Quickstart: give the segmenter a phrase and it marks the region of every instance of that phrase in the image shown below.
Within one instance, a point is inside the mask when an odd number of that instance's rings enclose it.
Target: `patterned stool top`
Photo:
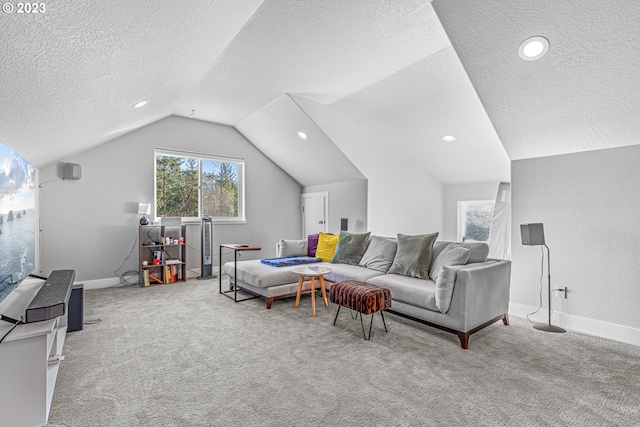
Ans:
[[[382,287],[368,284],[363,282],[349,280],[340,282],[333,284],[330,291],[330,300],[334,303],[359,312],[363,314],[370,314],[387,309],[391,307],[391,298],[389,289]]]

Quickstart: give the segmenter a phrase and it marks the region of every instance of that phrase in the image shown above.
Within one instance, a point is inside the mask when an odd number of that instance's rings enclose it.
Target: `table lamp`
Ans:
[[[150,203],[139,203],[138,208],[138,214],[142,214],[142,216],[140,219],[140,225],[148,225],[149,223],[148,218],[147,220],[146,215],[150,214]]]

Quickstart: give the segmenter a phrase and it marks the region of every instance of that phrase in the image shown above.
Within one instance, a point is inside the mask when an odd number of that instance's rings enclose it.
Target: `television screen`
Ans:
[[[35,242],[36,224],[35,201],[35,168],[0,140],[0,302],[27,277],[35,269]]]

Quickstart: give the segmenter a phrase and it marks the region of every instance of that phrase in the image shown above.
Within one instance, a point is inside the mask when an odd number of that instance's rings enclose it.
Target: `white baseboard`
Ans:
[[[611,323],[599,320],[554,311],[552,318],[552,324],[574,331],[627,343],[636,345],[640,345],[640,329],[630,327]],[[514,316],[526,318],[526,315],[535,311],[537,307],[510,302],[509,314]],[[546,311],[542,311],[533,316],[536,320],[546,322]]]
[[[83,284],[85,290],[100,289],[119,286],[123,286],[119,277],[113,277],[111,278],[107,278],[91,280],[79,281],[77,282]],[[195,268],[187,271],[187,279],[196,278],[200,275],[200,268]],[[213,268],[214,274],[217,274],[217,268],[215,267]],[[137,287],[139,285],[133,284]]]
[[[98,279],[92,280],[78,281],[78,283],[82,283],[84,286],[84,290],[100,289],[118,286],[123,286],[121,282],[119,277],[115,277],[111,278]]]

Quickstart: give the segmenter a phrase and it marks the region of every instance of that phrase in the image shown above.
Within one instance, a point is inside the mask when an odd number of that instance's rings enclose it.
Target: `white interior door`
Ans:
[[[302,238],[306,238],[309,234],[316,234],[321,231],[325,233],[328,232],[328,192],[323,192],[321,193],[310,193],[302,194],[302,219],[303,233]]]

